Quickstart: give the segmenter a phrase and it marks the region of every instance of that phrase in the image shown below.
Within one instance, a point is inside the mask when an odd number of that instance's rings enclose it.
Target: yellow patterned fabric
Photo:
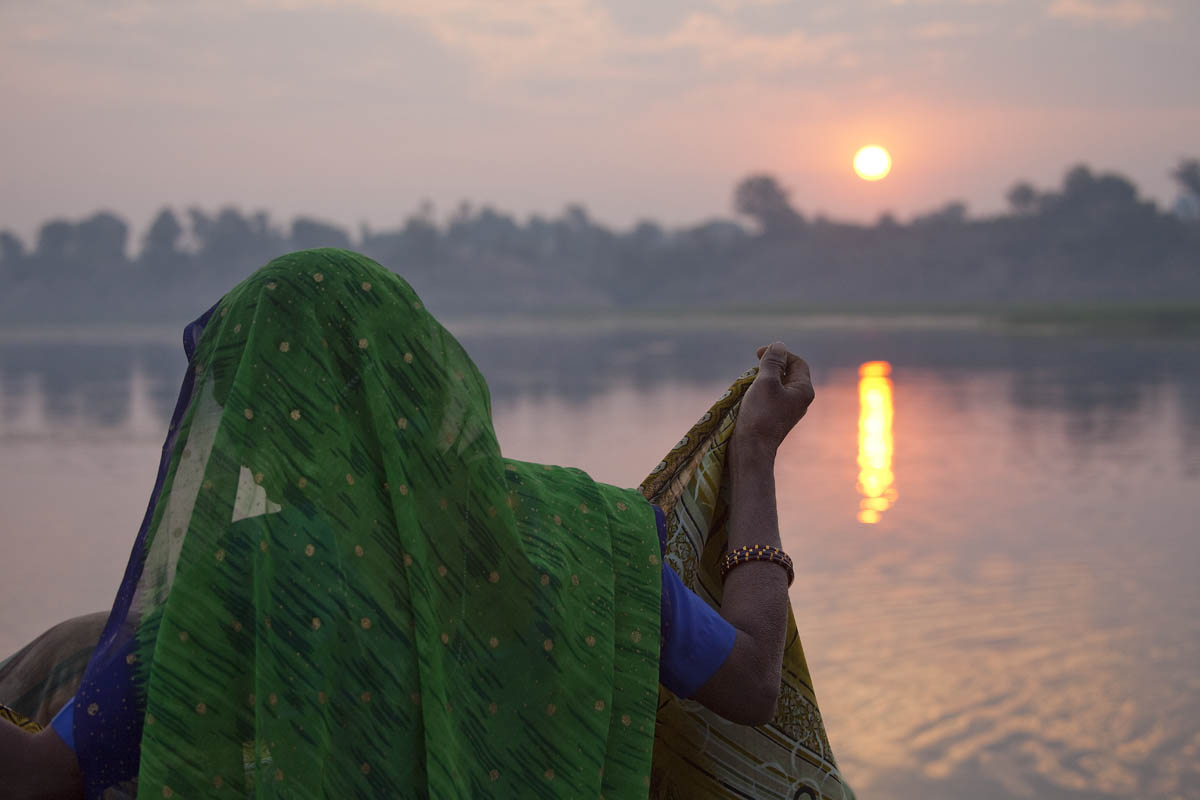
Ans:
[[[107,613],[96,613],[73,618],[54,626],[8,658],[0,662],[0,701],[14,711],[44,727],[49,724],[55,715],[74,696],[85,668],[95,648],[107,618]]]
[[[0,721],[14,725],[31,733],[37,733],[44,729],[40,725],[5,705],[0,704]]]
[[[854,794],[842,778],[830,748],[793,615],[790,608],[778,712],[770,724],[756,727],[742,726],[727,721],[693,701],[682,700],[660,686],[650,797],[656,800],[702,800],[706,798],[787,798],[791,800],[852,800]],[[752,369],[741,376],[656,467],[640,488],[645,497],[665,510],[668,533],[666,562],[678,572],[685,584],[716,609],[720,606],[723,590],[718,568],[727,545],[728,489],[723,479],[726,453],[742,397],[758,372]]]

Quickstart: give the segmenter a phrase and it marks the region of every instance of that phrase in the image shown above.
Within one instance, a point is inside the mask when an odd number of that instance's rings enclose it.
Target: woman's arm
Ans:
[[[726,463],[731,489],[728,548],[758,544],[780,547],[775,491],[774,466],[776,451],[793,426],[803,417],[814,396],[808,365],[779,342],[759,349],[760,372],[742,400]],[[743,724],[765,724],[774,716],[779,690],[788,608],[788,583],[785,569],[770,562],[748,562],[730,570],[725,581],[721,614],[737,631],[734,647],[725,662],[692,697],[728,720]]]

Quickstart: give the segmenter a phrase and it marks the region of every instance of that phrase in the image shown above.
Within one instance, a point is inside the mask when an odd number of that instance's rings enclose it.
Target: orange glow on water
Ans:
[[[859,471],[857,488],[861,496],[858,520],[865,524],[877,524],[883,514],[896,500],[895,477],[892,469],[894,445],[893,434],[893,385],[890,378],[891,364],[883,361],[874,361],[861,364],[859,385],[860,411],[858,433],[858,459]]]
[[[890,375],[891,371],[891,364],[885,361],[873,361],[862,364],[859,369],[860,377],[886,377]]]

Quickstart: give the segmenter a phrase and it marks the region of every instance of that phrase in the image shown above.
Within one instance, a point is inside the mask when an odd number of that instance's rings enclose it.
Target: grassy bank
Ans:
[[[843,306],[793,306],[778,304],[712,307],[701,310],[674,307],[655,311],[638,311],[628,316],[633,319],[651,317],[676,318],[693,317],[719,319],[756,318],[775,318],[792,319],[806,326],[835,327],[848,323],[855,327],[998,328],[1027,333],[1069,333],[1171,336],[1200,336],[1200,301],[1175,303],[1110,303],[1055,305],[956,304]]]
[[[736,305],[695,308],[678,307],[629,310],[557,307],[538,313],[442,315],[442,322],[458,335],[588,335],[635,331],[727,330],[776,328],[781,329],[857,330],[999,331],[1022,335],[1078,335],[1200,337],[1200,303],[1147,305],[995,306],[842,306],[802,307],[783,305],[746,306]],[[166,324],[149,322],[97,323],[15,323],[0,319],[0,344],[56,341],[102,343],[176,343],[184,323]]]
[[[1194,303],[1153,305],[1097,305],[1066,307],[1029,307],[1008,309],[992,317],[1004,325],[1020,328],[1047,328],[1054,331],[1088,333],[1107,333],[1125,335],[1200,336],[1200,304]]]

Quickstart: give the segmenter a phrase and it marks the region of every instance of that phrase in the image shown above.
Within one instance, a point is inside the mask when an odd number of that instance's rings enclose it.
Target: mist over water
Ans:
[[[755,346],[780,337],[812,363],[818,398],[779,456],[777,470],[783,540],[798,569],[791,599],[834,749],[851,784],[863,798],[1059,798],[1196,797],[1200,792],[1200,593],[1193,574],[1200,558],[1194,518],[1200,481],[1200,338],[1050,336],[989,329],[964,321],[945,330],[921,324],[846,319],[820,328],[801,320],[744,318],[708,327],[658,321],[599,320],[560,327],[466,318],[450,324],[490,381],[496,430],[506,456],[582,467],[599,480],[634,486],[752,358]],[[64,617],[109,607],[146,505],[185,360],[175,334],[106,328],[86,334],[7,331],[0,339],[0,526],[6,560],[0,598],[0,653],[8,653]]]

